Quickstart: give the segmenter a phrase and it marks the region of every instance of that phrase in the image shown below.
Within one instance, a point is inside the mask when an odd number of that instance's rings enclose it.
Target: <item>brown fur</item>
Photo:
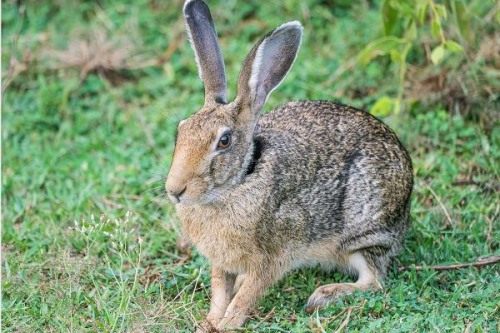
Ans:
[[[318,288],[311,296],[307,304],[308,311],[324,306],[339,296],[352,291],[381,288],[379,280],[385,276],[390,258],[399,251],[409,220],[409,201],[413,182],[410,157],[392,131],[380,121],[364,112],[328,102],[310,101],[288,103],[259,118],[259,113],[270,92],[281,82],[294,60],[299,46],[302,27],[293,21],[278,28],[265,36],[250,52],[240,73],[237,98],[228,105],[216,100],[217,92],[209,90],[225,87],[225,73],[202,75],[208,93],[203,108],[179,125],[177,142],[166,188],[184,225],[184,232],[198,249],[212,263],[212,299],[206,331],[213,327],[220,329],[243,325],[250,310],[270,286],[288,272],[299,267],[320,265],[328,269],[339,269],[358,277],[355,283],[326,285]],[[190,29],[216,35],[206,4],[199,0],[188,0],[185,7],[185,16],[205,15],[205,18]],[[213,62],[217,68],[222,59],[199,56],[204,47],[195,44],[201,75]],[[232,139],[229,148],[220,149],[218,145],[221,136],[228,133]],[[212,57],[221,52],[211,49]],[[209,85],[204,80],[216,77]]]

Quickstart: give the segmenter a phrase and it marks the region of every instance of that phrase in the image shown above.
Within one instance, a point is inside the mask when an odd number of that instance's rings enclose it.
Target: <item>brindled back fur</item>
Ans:
[[[379,280],[386,276],[389,259],[399,253],[410,218],[410,197],[413,183],[411,158],[392,130],[379,120],[364,111],[326,101],[306,101],[290,102],[261,116],[260,112],[269,94],[283,79],[294,61],[301,42],[302,26],[297,22],[288,23],[267,34],[251,51],[244,64],[238,80],[238,95],[234,101],[226,103],[226,81],[222,58],[208,7],[200,0],[188,0],[183,8],[201,76],[205,86],[205,106],[180,124],[171,169],[165,185],[184,227],[185,234],[213,266],[213,280],[222,273],[223,281],[231,281],[230,276],[243,275],[271,282],[262,284],[265,288],[291,270],[299,267],[321,265],[328,269],[335,268],[358,275],[352,254],[359,253]],[[229,324],[240,325],[245,319],[228,319],[236,310],[249,311],[241,303],[245,298],[241,287],[234,297],[227,300],[227,296],[212,296],[223,301],[212,300],[212,307],[226,307],[221,311],[212,308],[208,320],[220,329]]]

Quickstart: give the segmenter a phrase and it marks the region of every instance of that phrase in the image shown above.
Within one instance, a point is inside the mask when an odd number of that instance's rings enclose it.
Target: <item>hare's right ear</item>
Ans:
[[[284,24],[269,33],[260,40],[251,50],[244,63],[238,79],[238,92],[237,101],[247,107],[241,109],[242,112],[251,112],[247,115],[244,115],[246,119],[253,119],[262,108],[269,95],[284,79],[292,65],[297,55],[301,43],[303,28],[301,24],[297,21],[292,21]]]
[[[215,102],[220,103],[226,103],[226,79],[224,63],[210,11],[207,5],[202,0],[187,0],[184,5],[183,9],[187,30],[192,47],[194,51],[200,78],[203,81],[205,89],[205,103],[208,104]]]

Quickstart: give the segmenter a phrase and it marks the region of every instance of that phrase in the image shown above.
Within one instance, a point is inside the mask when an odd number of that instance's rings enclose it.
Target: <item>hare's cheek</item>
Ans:
[[[222,165],[213,171],[213,179],[214,187],[223,187],[232,182],[232,180],[235,176],[236,175],[235,170],[231,165],[226,164]]]
[[[186,196],[190,199],[197,199],[204,195],[207,192],[208,186],[207,182],[201,179],[193,179],[190,183],[186,190]]]

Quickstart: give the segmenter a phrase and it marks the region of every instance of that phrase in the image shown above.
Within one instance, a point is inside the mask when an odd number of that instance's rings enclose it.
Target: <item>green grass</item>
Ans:
[[[2,101],[2,332],[190,332],[204,316],[209,306],[209,263],[194,250],[181,253],[176,244],[180,227],[162,187],[173,149],[174,130],[178,120],[196,111],[202,105],[203,93],[190,47],[183,38],[182,1],[160,2],[142,0],[126,6],[120,2],[27,2],[23,16],[14,2],[2,2],[2,74],[6,77],[10,58],[27,59],[27,69],[11,79]],[[416,182],[412,199],[413,225],[398,261],[403,265],[433,265],[475,261],[478,257],[500,254],[499,211],[500,128],[497,123],[482,124],[435,104],[417,107],[384,120],[396,130],[413,157]],[[408,270],[398,274],[395,262],[382,293],[355,293],[308,317],[304,310],[305,301],[318,285],[348,278],[337,273],[325,273],[315,269],[296,271],[277,284],[260,303],[246,327],[249,332],[260,331],[326,332],[337,330],[383,332],[387,331],[494,332],[499,330],[500,273],[497,265],[444,272]],[[377,5],[339,1],[329,10],[322,1],[283,1],[277,16],[276,3],[258,5],[235,0],[210,2],[226,60],[230,92],[234,96],[237,71],[246,54],[260,35],[287,20],[300,19],[305,25],[305,38],[296,64],[282,86],[270,98],[266,110],[292,99],[334,99],[357,107],[368,108],[381,96],[398,92],[392,65],[382,58],[363,68],[355,68],[326,86],[332,72],[356,54],[381,31]],[[178,42],[178,49],[158,65],[118,71],[122,83],[113,85],[104,73],[92,73],[80,82],[78,70],[59,66],[46,53],[47,48],[65,48],[72,35],[101,28],[113,36],[127,36],[143,59],[165,59],[169,46]],[[480,106],[474,106],[474,115],[484,111]]]

